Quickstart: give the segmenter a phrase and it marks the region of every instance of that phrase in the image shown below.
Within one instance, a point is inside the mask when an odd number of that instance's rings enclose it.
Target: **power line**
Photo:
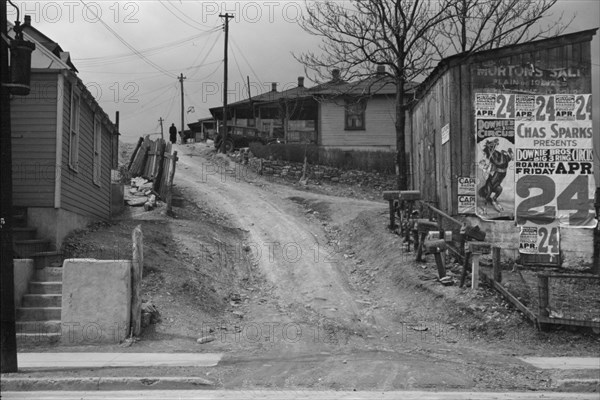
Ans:
[[[154,71],[150,72],[114,72],[105,70],[101,71],[86,69],[79,69],[80,72],[84,72],[97,74],[120,75],[141,75],[148,74],[150,75],[142,78],[138,78],[137,80],[152,79],[163,74],[162,72],[158,72]],[[192,66],[190,67],[184,68],[183,71],[187,71],[196,69],[200,69],[204,67],[210,66],[218,63],[222,63],[222,60],[219,59],[205,64]],[[181,71],[182,69],[174,69],[172,70],[166,70],[170,72]]]
[[[212,51],[221,36],[220,32],[219,34],[215,39],[210,48],[206,53],[204,57],[200,63],[200,66],[204,65],[204,63]],[[198,55],[194,61],[192,62],[192,66],[196,63],[202,53],[208,42],[206,42],[204,47],[200,51]],[[190,75],[190,79],[191,78],[199,71],[196,70],[195,72]]]
[[[166,119],[168,119],[171,113],[171,111],[173,107],[175,100],[176,97],[178,93],[178,91],[176,90],[174,95],[171,97],[170,102],[167,113],[166,114]]]
[[[103,26],[114,36],[123,44],[133,52],[138,55],[141,59],[159,71],[170,77],[175,77],[175,76],[162,68],[147,58],[131,45],[101,19],[96,13],[93,9],[91,9],[92,13]],[[82,3],[89,11],[90,9],[84,1],[80,0],[81,4]]]
[[[232,39],[231,41],[234,46],[239,52],[242,57],[243,58],[253,74],[255,78],[258,82],[263,82],[258,76],[258,75],[253,68],[244,54],[236,43],[235,40]]]
[[[244,81],[244,77],[238,62],[236,55],[236,53],[232,51],[233,58],[239,73],[242,80],[243,83]]]
[[[219,31],[218,29],[214,28],[210,31],[208,31],[188,37],[164,44],[140,50],[137,52],[144,55],[153,55],[161,52],[165,49],[172,49],[180,47],[191,41],[192,41]],[[74,58],[73,61],[79,64],[87,65],[89,64],[100,63],[104,64],[113,62],[114,60],[134,58],[136,56],[129,53],[120,53],[120,54],[81,58]]]
[[[219,65],[209,74],[205,76],[195,80],[189,80],[189,82],[193,82],[196,83],[200,82],[204,82],[218,71],[220,67],[224,62],[223,60],[219,60]]]
[[[195,29],[200,30],[197,26],[194,26],[176,14],[168,7],[166,5],[162,0],[159,0],[159,3],[168,11],[179,20],[185,24]],[[186,14],[177,8],[176,6],[169,3],[169,5],[170,5],[179,12],[185,17],[189,19],[194,23],[204,28],[208,28],[209,27],[201,24],[199,24],[194,20],[192,19]],[[213,29],[215,28],[210,28]]]
[[[170,88],[174,90],[174,92],[173,96],[151,106],[150,106],[154,101],[163,99],[161,98],[163,97],[156,97],[155,99],[151,100],[142,107],[139,110],[139,111],[132,114],[127,115],[124,119],[129,119],[135,116],[137,116],[143,113],[153,109],[160,105],[164,104],[168,101],[173,101],[173,100],[177,95],[178,94],[177,87],[175,84],[171,83],[172,87]]]

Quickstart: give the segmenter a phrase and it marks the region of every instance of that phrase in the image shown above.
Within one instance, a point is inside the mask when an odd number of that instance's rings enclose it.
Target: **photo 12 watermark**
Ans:
[[[21,16],[28,15],[32,23],[71,23],[82,22],[95,24],[101,21],[107,22],[132,24],[139,23],[139,16],[140,6],[139,2],[130,1],[29,1],[12,1],[18,7]],[[9,20],[17,18],[17,11],[12,7],[7,8],[7,16]]]
[[[202,1],[200,21],[206,23],[223,14],[232,14],[235,22],[255,23],[264,22],[273,23],[282,20],[288,23],[296,23],[303,17],[304,7],[302,2],[292,1],[262,1],[258,2],[254,1]]]

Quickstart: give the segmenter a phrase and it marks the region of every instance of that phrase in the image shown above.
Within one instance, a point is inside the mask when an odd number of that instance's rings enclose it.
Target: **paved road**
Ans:
[[[598,400],[598,394],[531,392],[504,392],[500,393],[480,392],[430,392],[422,391],[400,392],[381,392],[369,391],[357,392],[335,391],[214,391],[210,390],[162,391],[149,391],[107,391],[85,392],[7,392],[2,394],[2,399],[71,400],[131,400],[135,399],[144,400],[208,400],[216,399],[220,400],[247,399],[276,400],[393,400],[401,399],[406,400],[463,400],[467,399],[488,400],[532,400],[539,399],[550,400],[554,399],[567,400],[576,399],[589,400]]]

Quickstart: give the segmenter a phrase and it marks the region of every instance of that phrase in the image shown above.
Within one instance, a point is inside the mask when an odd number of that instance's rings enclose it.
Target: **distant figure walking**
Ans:
[[[172,144],[175,144],[177,140],[177,129],[174,124],[173,122],[171,126],[169,129],[170,140]]]

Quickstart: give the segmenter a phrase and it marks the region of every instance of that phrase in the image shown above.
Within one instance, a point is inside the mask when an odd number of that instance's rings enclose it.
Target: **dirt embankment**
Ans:
[[[143,285],[145,297],[156,305],[163,320],[146,331],[131,351],[225,351],[228,355],[214,376],[225,387],[265,387],[381,388],[386,389],[447,387],[466,388],[546,388],[548,375],[530,370],[514,359],[513,355],[597,355],[597,337],[566,331],[540,334],[491,289],[472,290],[441,286],[436,280],[436,269],[431,255],[427,263],[414,263],[414,254],[405,252],[400,238],[387,229],[387,203],[342,196],[348,188],[335,186],[287,186],[249,174],[202,144],[180,146],[175,189],[184,199],[181,207],[174,207],[176,218],[164,217],[162,207],[148,213],[134,208],[109,225],[98,225],[72,236],[64,248],[74,257],[129,258],[131,229],[141,223],[144,234],[145,269]],[[211,335],[214,341],[198,345],[197,337]]]

